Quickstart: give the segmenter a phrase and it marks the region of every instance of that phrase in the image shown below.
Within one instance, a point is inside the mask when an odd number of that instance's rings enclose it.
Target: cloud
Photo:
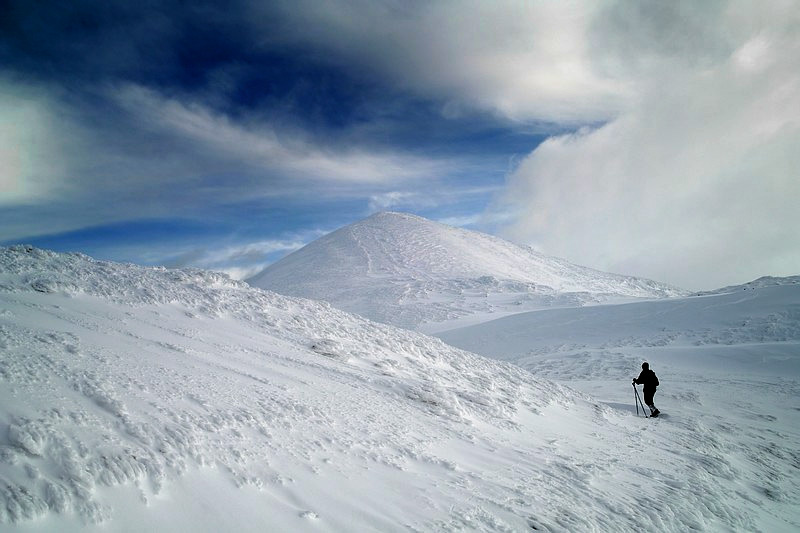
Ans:
[[[46,200],[58,185],[58,161],[64,158],[70,146],[63,136],[69,128],[62,127],[66,117],[60,116],[54,103],[43,91],[15,80],[0,77],[0,205],[40,203]]]
[[[114,91],[113,98],[150,127],[160,128],[168,133],[199,143],[225,158],[235,158],[238,164],[282,174],[293,179],[358,183],[380,183],[404,181],[440,175],[446,170],[448,163],[404,154],[337,146],[327,148],[306,138],[298,132],[282,131],[266,123],[237,121],[202,104],[165,97],[150,89],[134,85],[126,85]]]
[[[339,90],[349,76],[365,86],[376,83],[385,92],[397,88],[440,102],[443,116],[454,117],[478,108],[515,120],[588,121],[607,119],[630,92],[625,80],[609,69],[598,69],[592,58],[591,23],[607,4],[587,1],[543,2],[448,0],[437,2],[398,2],[394,0],[310,0],[218,3],[198,0],[189,8],[179,3],[133,4],[113,1],[98,7],[96,2],[77,0],[66,6],[55,1],[33,6],[17,0],[0,27],[0,61],[33,75],[78,81],[117,80],[162,87],[176,84],[194,91],[213,85],[241,88],[241,73],[250,72],[270,83],[245,88],[252,99],[289,96],[299,85],[284,93],[286,80],[270,75],[275,72],[306,78],[306,87],[320,85],[340,98],[353,96]],[[315,64],[329,64],[338,73],[330,78],[287,67],[286,61],[271,61],[289,54],[297,61],[312,59]],[[300,103],[313,108],[317,103],[307,98]],[[312,90],[311,96],[325,96]]]
[[[102,103],[96,101],[89,105],[60,88],[32,82],[24,83],[9,76],[0,78],[0,188],[0,240],[69,231],[82,227],[121,220],[133,213],[142,218],[158,214],[158,209],[153,209],[153,187],[168,175],[185,176],[198,169],[196,160],[187,157],[183,165],[168,150],[156,157],[128,125],[104,116]]]
[[[227,247],[221,250],[216,250],[208,254],[209,261],[217,263],[224,262],[231,260],[259,260],[267,256],[276,252],[293,251],[307,244],[307,240],[275,240],[273,239],[247,243],[241,246]],[[325,232],[318,232],[316,236],[322,236]]]
[[[417,204],[422,200],[418,193],[407,191],[391,191],[385,193],[377,194],[370,197],[368,208],[370,212],[382,211],[409,205],[410,204]]]
[[[302,247],[312,240],[321,236],[327,232],[318,231],[314,232],[305,232],[302,237],[291,239],[270,239],[225,246],[217,248],[199,247],[184,250],[179,254],[165,261],[163,257],[157,262],[166,264],[171,267],[184,267],[189,266],[223,272],[235,279],[246,279],[260,272],[279,257]]]
[[[437,221],[443,224],[458,227],[463,227],[474,226],[481,221],[481,217],[478,213],[473,215],[457,216],[440,218]]]
[[[395,84],[424,95],[438,98],[445,102],[441,113],[452,117],[470,109],[485,109],[516,121],[587,122],[607,119],[620,109],[630,92],[626,78],[617,77],[613,71],[599,69],[592,59],[589,25],[603,4],[595,2],[454,1],[400,4],[390,1],[366,1],[340,0],[322,4],[312,0],[299,0],[290,4],[258,5],[256,19],[283,20],[281,25],[270,24],[264,35],[265,40],[324,49],[328,56],[360,69],[380,73]]]
[[[254,112],[252,117],[235,119],[189,97],[170,97],[134,84],[117,85],[79,97],[67,97],[65,92],[52,86],[27,84],[0,78],[0,117],[0,206],[0,241],[56,233],[134,219],[153,219],[169,217],[204,218],[232,205],[271,202],[290,201],[297,205],[342,198],[366,199],[380,190],[399,185],[409,186],[422,179],[433,182],[443,179],[460,166],[458,161],[430,158],[351,143],[329,145],[296,129],[279,129]]]
[[[431,182],[426,184],[422,191],[415,187],[411,189],[395,190],[373,194],[369,199],[368,208],[369,213],[387,210],[406,210],[416,212],[421,212],[446,206],[465,206],[475,199],[490,197],[501,189],[497,186],[456,186],[452,184]]]
[[[476,223],[590,266],[648,276],[699,289],[768,274],[787,274],[799,271],[797,228],[799,50],[797,1],[778,0],[760,4],[720,0],[656,2],[551,2],[483,1],[401,2],[390,0],[295,1],[217,5],[202,1],[191,9],[168,5],[147,9],[120,3],[98,10],[95,1],[32,7],[20,1],[0,24],[0,55],[5,71],[0,86],[0,241],[106,225],[117,221],[175,219],[258,226],[253,214],[267,210],[296,215],[313,206],[317,217],[379,209],[405,209],[435,218],[470,216],[484,208],[489,191],[479,186],[497,183],[510,156],[514,161],[505,193]],[[521,160],[512,154],[530,151],[539,139],[519,132],[558,133]]]
[[[474,43],[461,41],[468,28],[483,18],[495,21],[514,41],[528,36],[516,13],[498,14],[480,4],[403,7],[391,2],[367,2],[235,4],[224,10],[204,1],[191,10],[167,5],[145,10],[119,3],[100,8],[81,0],[68,8],[54,4],[43,10],[16,2],[12,15],[0,24],[0,60],[25,83],[0,81],[2,115],[13,119],[0,125],[0,205],[0,240],[55,233],[135,219],[207,217],[216,210],[261,199],[289,199],[293,205],[341,199],[412,207],[435,207],[417,190],[437,191],[437,206],[460,195],[446,190],[462,176],[480,174],[493,154],[455,154],[455,143],[478,145],[472,138],[484,134],[483,120],[452,120],[476,107],[497,112],[504,107],[493,84],[519,88],[517,81],[495,80],[507,70],[492,71],[507,51],[531,54],[530,43],[502,43],[488,30]],[[452,125],[476,126],[474,132],[452,132]],[[389,199],[394,190],[407,195],[405,203]],[[429,116],[437,104],[450,119]],[[551,33],[541,43],[558,41],[546,23],[536,22]],[[507,107],[509,115],[521,99],[513,97]],[[562,84],[551,94],[571,93]],[[511,59],[512,69],[529,70]],[[490,70],[476,70],[480,62]],[[495,179],[503,171],[492,168]]]
[[[124,207],[115,203],[120,195],[109,193],[124,187],[125,175],[112,172],[112,168],[120,166],[125,156],[107,149],[113,138],[92,130],[66,91],[31,82],[23,82],[18,77],[0,76],[0,205],[0,241],[26,236],[71,230],[97,222],[98,213],[106,212],[105,222],[117,220]],[[140,171],[147,166],[146,161],[131,165]],[[140,204],[140,213],[147,210]]]
[[[701,4],[684,4],[683,18],[676,19],[671,11],[660,20],[651,13],[615,14],[597,22],[614,41],[598,41],[597,61],[626,66],[636,93],[628,107],[604,125],[550,138],[530,154],[508,178],[507,190],[494,210],[515,213],[515,222],[505,228],[506,235],[583,264],[617,272],[647,276],[691,288],[705,288],[746,281],[762,275],[787,275],[800,273],[800,162],[800,23],[796,4],[776,2],[768,5],[720,4],[711,13]],[[658,37],[642,48],[639,26],[656,25],[648,34]]]

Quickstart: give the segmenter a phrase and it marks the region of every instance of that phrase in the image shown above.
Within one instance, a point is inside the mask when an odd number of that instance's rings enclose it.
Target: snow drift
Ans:
[[[280,260],[249,280],[252,285],[289,295],[324,300],[341,309],[357,313],[377,321],[424,331],[435,331],[446,321],[451,328],[455,319],[467,324],[470,317],[492,313],[499,315],[546,307],[575,306],[618,298],[655,298],[684,294],[679,289],[650,280],[606,273],[575,265],[561,259],[550,257],[490,235],[451,227],[409,214],[382,212],[329,234]]]

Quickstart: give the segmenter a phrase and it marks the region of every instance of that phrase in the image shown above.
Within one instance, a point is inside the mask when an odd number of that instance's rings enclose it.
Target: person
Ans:
[[[639,376],[633,379],[634,385],[639,384],[644,384],[643,392],[645,404],[650,408],[652,417],[657,417],[660,412],[654,405],[654,395],[659,384],[657,376],[649,367],[649,363],[645,361],[642,365],[642,370]]]

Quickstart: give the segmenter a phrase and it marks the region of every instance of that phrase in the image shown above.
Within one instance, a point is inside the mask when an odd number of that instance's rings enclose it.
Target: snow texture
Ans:
[[[627,375],[636,376],[640,362],[647,360],[662,382],[654,402],[664,414],[655,421],[659,446],[670,447],[675,454],[672,473],[676,491],[644,502],[663,510],[663,499],[696,499],[696,504],[711,507],[727,501],[750,518],[735,525],[724,520],[698,528],[711,530],[796,531],[800,526],[800,303],[800,287],[795,278],[763,278],[749,284],[693,297],[572,309],[558,309],[526,313],[440,333],[440,337],[452,345],[520,365],[535,374],[578,389],[608,405],[634,404],[620,391]],[[724,489],[715,494],[708,482]]]
[[[497,316],[548,307],[571,307],[623,298],[656,298],[684,294],[681,290],[655,281],[601,272],[541,254],[528,247],[522,247],[490,235],[447,226],[410,214],[383,212],[329,234],[280,260],[249,280],[252,285],[288,295],[324,300],[339,308],[385,323],[428,332],[470,323],[476,317],[491,313]]]
[[[58,254],[24,246],[0,248],[0,527],[5,531],[727,531],[793,531],[800,527],[798,504],[798,286],[787,285],[736,294],[573,309],[550,309],[503,319],[520,320],[529,331],[505,329],[506,321],[492,325],[504,335],[486,350],[520,365],[483,358],[424,335],[367,320],[321,303],[266,292],[213,272],[148,268],[97,261],[79,254]],[[645,354],[663,382],[656,402],[666,414],[657,420],[636,417],[628,382]],[[453,330],[453,343],[486,339],[486,330]],[[771,364],[753,373],[755,353]],[[576,385],[572,389],[545,377]]]

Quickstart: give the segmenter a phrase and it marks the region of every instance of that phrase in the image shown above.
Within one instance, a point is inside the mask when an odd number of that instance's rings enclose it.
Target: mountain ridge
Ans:
[[[727,286],[713,290],[692,292],[691,296],[703,296],[730,293],[745,290],[752,290],[765,287],[787,285],[793,285],[800,284],[800,275],[779,277],[775,276],[763,276],[745,283]]]

